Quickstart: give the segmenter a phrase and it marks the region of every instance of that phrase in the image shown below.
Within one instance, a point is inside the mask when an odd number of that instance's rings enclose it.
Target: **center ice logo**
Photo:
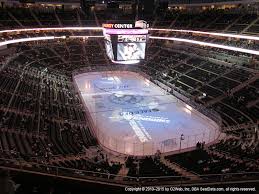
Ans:
[[[144,97],[139,95],[132,95],[120,93],[113,93],[110,97],[109,95],[109,100],[114,103],[117,104],[123,105],[132,104],[136,104],[140,102],[144,99]]]

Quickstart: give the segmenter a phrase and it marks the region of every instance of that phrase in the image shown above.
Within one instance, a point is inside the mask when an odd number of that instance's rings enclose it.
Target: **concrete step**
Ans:
[[[115,177],[114,180],[122,180],[123,178],[123,177],[127,176],[129,169],[130,168],[126,168],[126,167],[124,164],[120,170],[117,175],[119,175]]]
[[[168,167],[173,170],[185,177],[187,177],[191,179],[192,180],[199,180],[201,179],[198,174],[197,174],[193,172],[188,171],[184,168],[179,165],[168,160],[163,157],[165,156],[161,156],[160,161]]]

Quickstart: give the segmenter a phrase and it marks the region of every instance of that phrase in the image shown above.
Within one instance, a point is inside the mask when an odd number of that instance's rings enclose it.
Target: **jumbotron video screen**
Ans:
[[[134,24],[104,24],[104,38],[106,51],[107,55],[112,62],[125,63],[135,63],[145,59],[146,46],[148,38],[148,31],[146,28],[149,26],[143,21],[138,21]]]
[[[118,35],[117,52],[117,60],[119,61],[134,60],[138,60],[145,59],[146,41],[146,35]]]

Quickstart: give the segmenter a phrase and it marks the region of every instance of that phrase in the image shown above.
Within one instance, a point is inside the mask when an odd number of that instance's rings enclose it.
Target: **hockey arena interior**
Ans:
[[[226,191],[258,192],[259,188],[259,56],[259,2],[254,0],[128,0],[122,1],[94,0],[0,0],[0,194],[60,194],[79,194],[96,192],[169,191]]]

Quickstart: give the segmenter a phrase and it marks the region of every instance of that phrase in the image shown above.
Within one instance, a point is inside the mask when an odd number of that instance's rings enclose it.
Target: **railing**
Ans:
[[[232,183],[237,182],[246,182],[257,181],[258,183],[259,172],[228,173],[218,174],[199,175],[191,176],[193,175],[185,176],[155,176],[151,177],[131,176],[122,176],[113,174],[90,171],[68,168],[66,168],[48,165],[35,163],[31,163],[23,161],[16,161],[18,160],[0,158],[0,168],[3,169],[15,171],[19,171],[24,173],[39,174],[47,176],[84,181],[97,181],[104,184],[116,184],[121,187],[129,186],[144,185],[153,185],[151,186],[160,185],[180,185],[197,184],[199,183],[200,185],[208,183],[227,183],[228,181]]]
[[[205,142],[205,144],[211,143],[216,140],[220,136],[221,118],[217,113],[212,110],[209,110],[202,106],[192,101],[188,98],[178,92],[174,90],[170,93],[177,97],[178,103],[182,103],[185,105],[187,104],[193,108],[191,112],[194,114],[198,114],[204,119],[212,126],[210,130],[206,130],[206,132],[185,136],[183,139],[182,137],[170,138],[170,135],[166,140],[158,142],[152,141],[142,143],[131,141],[124,141],[107,134],[107,128],[104,123],[98,122],[98,119],[92,117],[88,109],[86,102],[82,98],[82,102],[83,102],[87,111],[87,116],[89,123],[91,129],[95,134],[99,143],[100,144],[109,151],[128,155],[141,156],[150,155],[154,155],[158,150],[163,153],[168,152],[173,152],[177,151],[181,152],[185,150],[196,147],[197,142]],[[139,65],[133,65],[129,66],[123,65],[115,65],[111,66],[108,65],[104,66],[91,66],[91,68],[85,68],[74,71],[72,75],[74,76],[83,73],[88,72],[115,71],[113,70],[124,72],[122,71],[127,71],[136,72],[149,80],[154,81],[150,76],[146,74],[141,70]],[[78,91],[80,93],[79,89],[75,83],[75,87]]]

